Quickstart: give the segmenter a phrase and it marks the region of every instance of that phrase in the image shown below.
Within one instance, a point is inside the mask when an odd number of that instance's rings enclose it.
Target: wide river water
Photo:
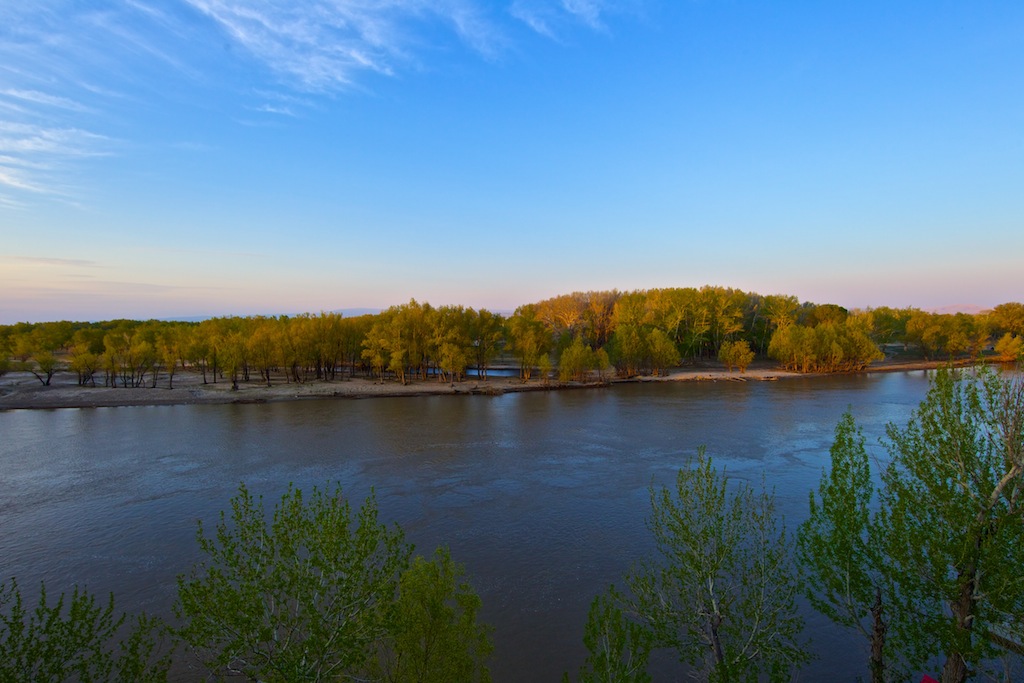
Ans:
[[[774,487],[779,510],[792,530],[806,515],[808,491],[818,485],[838,419],[849,407],[864,431],[871,454],[885,458],[879,442],[889,421],[904,424],[927,390],[927,373],[907,372],[760,382],[645,383],[591,390],[360,400],[323,400],[252,405],[209,405],[0,411],[0,581],[15,575],[27,593],[44,580],[51,595],[78,583],[101,595],[114,590],[119,610],[142,610],[169,617],[177,576],[199,559],[195,535],[197,519],[213,522],[242,482],[272,505],[291,481],[303,489],[339,482],[356,506],[374,489],[383,520],[398,522],[421,553],[446,543],[483,599],[483,619],[494,626],[492,672],[495,682],[556,681],[564,670],[574,674],[583,659],[582,632],[590,600],[654,548],[645,527],[651,485],[669,484],[700,445],[729,475]],[[861,643],[812,614],[807,619],[819,659],[801,675],[802,680],[852,680],[866,673]],[[663,661],[656,680],[676,678],[678,673]]]

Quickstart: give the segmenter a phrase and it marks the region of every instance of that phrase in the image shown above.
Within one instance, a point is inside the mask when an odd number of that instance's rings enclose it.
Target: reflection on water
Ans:
[[[495,626],[495,681],[557,680],[564,670],[575,672],[583,658],[582,630],[590,600],[652,548],[644,527],[650,484],[667,484],[700,444],[729,474],[759,483],[763,473],[791,527],[804,517],[808,490],[818,484],[838,417],[851,408],[874,454],[885,455],[877,443],[888,421],[904,422],[928,388],[924,372],[768,382],[673,383],[618,386],[608,389],[485,396],[444,396],[356,401],[330,400],[255,405],[142,407],[0,412],[0,577],[17,576],[24,588],[44,579],[53,593],[79,582],[100,593],[115,591],[120,608],[169,614],[177,575],[198,558],[194,537],[196,519],[213,520],[243,480],[272,505],[291,481],[301,488],[338,482],[357,501],[374,489],[383,518],[398,522],[423,553],[447,543],[454,558],[465,564],[484,602],[483,617]],[[821,658],[806,675],[808,681],[849,671],[835,680],[853,680],[862,670],[860,654],[840,642],[833,627],[814,617],[812,623]]]

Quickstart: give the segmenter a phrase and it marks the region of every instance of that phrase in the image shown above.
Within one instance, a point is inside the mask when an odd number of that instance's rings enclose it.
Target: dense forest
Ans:
[[[373,315],[350,317],[331,312],[290,316],[217,317],[199,322],[115,320],[95,323],[61,321],[0,326],[0,375],[13,370],[32,372],[44,385],[60,370],[75,372],[81,386],[173,386],[175,373],[183,368],[201,374],[204,382],[304,382],[362,375],[404,383],[414,380],[460,381],[471,371],[483,380],[495,362],[518,365],[521,378],[557,376],[560,381],[578,381],[663,373],[682,364],[713,358],[742,371],[756,358],[775,359],[783,368],[801,372],[839,372],[860,370],[888,355],[911,354],[927,359],[975,358],[983,354],[1002,360],[1017,360],[1024,352],[1024,303],[1005,303],[978,314],[938,314],[914,308],[849,310],[834,304],[800,303],[795,296],[758,294],[725,287],[576,292],[521,306],[511,316],[460,306],[433,306],[413,300]]]

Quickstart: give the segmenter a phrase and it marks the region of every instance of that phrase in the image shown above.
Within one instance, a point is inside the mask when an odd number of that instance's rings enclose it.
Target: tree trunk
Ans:
[[[872,683],[884,683],[885,679],[884,646],[887,626],[883,619],[883,609],[881,588],[876,588],[876,601],[871,610],[873,622],[873,627],[871,639],[870,667]]]
[[[963,578],[957,598],[950,606],[955,622],[956,633],[969,641],[973,624],[976,599],[975,595],[977,580],[977,562],[972,559],[964,569],[959,572],[959,577]],[[962,652],[958,651],[958,647],[954,646],[954,651],[947,653],[947,658],[941,673],[941,683],[965,683],[968,676],[968,667]],[[982,538],[980,533],[975,541],[975,549],[979,552],[982,542]]]
[[[714,657],[716,665],[719,670],[721,680],[728,680],[725,662],[724,653],[719,630],[722,620],[721,614],[713,614],[710,619],[711,643]]]

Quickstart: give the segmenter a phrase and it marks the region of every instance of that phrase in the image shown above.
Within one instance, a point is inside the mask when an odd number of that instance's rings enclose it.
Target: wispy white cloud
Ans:
[[[0,206],[8,209],[21,211],[27,208],[27,205],[23,202],[15,198],[2,193],[0,193]],[[0,171],[0,175],[2,175],[3,171]]]
[[[255,108],[255,110],[260,112],[292,117],[297,117],[297,113],[289,107],[267,104],[263,104]]]
[[[109,141],[106,137],[80,129],[51,127],[0,120],[0,185],[12,190],[47,195],[66,195],[68,191],[67,183],[61,179],[67,164],[77,159],[109,155],[105,147]]]
[[[249,108],[254,111],[282,116],[287,116],[296,118],[300,117],[300,112],[316,106],[315,101],[308,97],[301,97],[287,92],[265,90],[261,89],[253,93],[264,101],[259,104]]]
[[[614,14],[627,13],[639,13],[644,0],[512,0],[509,6],[509,13],[534,31],[549,38],[560,39],[561,35],[581,25],[591,30],[603,32],[608,30],[607,17]]]
[[[182,93],[181,83],[207,88],[236,88],[238,111],[247,110],[254,121],[234,117],[248,125],[283,125],[324,101],[321,97],[361,86],[368,75],[392,75],[429,68],[432,58],[461,47],[489,60],[503,55],[512,45],[510,15],[537,33],[559,40],[572,26],[603,31],[609,14],[639,0],[461,0],[179,0],[111,0],[101,3],[80,3],[73,0],[35,0],[14,4],[0,1],[0,189],[5,190],[0,206],[10,207],[45,196],[71,201],[75,184],[89,181],[80,173],[82,160],[117,153],[122,122],[133,128],[137,110],[151,109],[167,92]],[[239,66],[259,64],[253,85],[231,80]],[[231,69],[212,68],[213,60],[231,60]]]
[[[19,190],[35,193],[42,193],[46,191],[42,186],[34,184],[27,176],[25,172],[18,169],[8,167],[0,166],[0,186],[5,186],[10,189]],[[8,204],[13,205],[17,204],[13,199],[9,199]]]
[[[21,100],[32,103],[51,107],[55,107],[72,111],[82,112],[91,111],[88,107],[68,98],[49,94],[34,90],[21,90],[9,88],[0,91],[0,96]]]
[[[419,33],[427,26],[438,23],[448,27],[464,43],[485,56],[493,55],[503,43],[500,31],[490,22],[478,3],[465,0],[318,0],[300,3],[282,3],[271,0],[183,0],[217,23],[228,36],[284,79],[301,89],[312,92],[350,88],[362,73],[394,75],[401,66],[416,62],[415,50],[425,44]]]
[[[601,21],[602,3],[595,0],[562,0],[562,6],[564,10],[592,28],[599,29],[604,27]]]
[[[535,32],[549,38],[556,38],[555,34],[550,24],[550,17],[548,12],[543,11],[543,8],[536,7],[537,3],[525,2],[521,0],[517,0],[509,6],[509,13],[515,18],[524,23]]]
[[[78,167],[82,160],[110,154],[113,139],[95,131],[95,122],[105,113],[95,105],[97,94],[85,87],[80,74],[86,73],[99,44],[110,50],[111,42],[82,29],[75,8],[58,1],[41,0],[31,6],[19,4],[0,13],[0,106],[0,188],[5,190],[4,208],[21,208],[44,197],[61,201],[72,197]]]
[[[4,155],[21,153],[46,154],[65,157],[100,156],[110,153],[99,148],[99,144],[109,142],[107,137],[87,131],[74,128],[57,128],[28,124],[0,121],[0,154]],[[28,161],[24,166],[38,166],[38,162]],[[15,160],[16,156],[9,156],[8,159]]]
[[[82,259],[74,259],[50,257],[28,256],[13,256],[12,259],[16,261],[37,265],[65,267],[87,267],[92,268],[103,267],[94,260]]]

